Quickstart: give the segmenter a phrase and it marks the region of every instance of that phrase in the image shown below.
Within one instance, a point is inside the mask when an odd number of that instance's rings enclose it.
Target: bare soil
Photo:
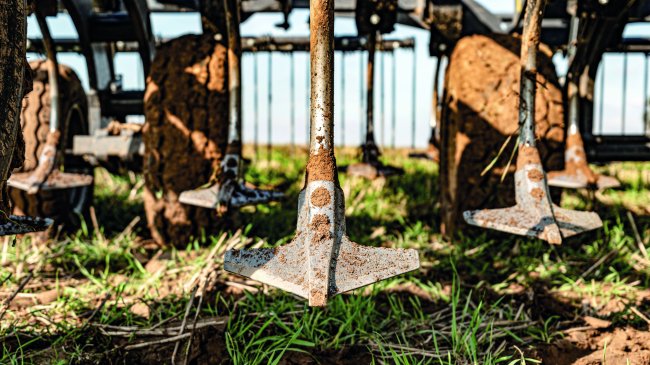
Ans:
[[[441,179],[442,229],[445,234],[456,231],[455,226],[462,224],[462,211],[470,209],[506,207],[514,204],[514,178],[510,172],[514,171],[515,159],[508,166],[518,130],[518,115],[520,71],[519,54],[521,39],[515,36],[477,36],[462,38],[452,53],[446,75],[441,127]],[[548,47],[542,45],[539,52],[535,116],[537,143],[545,170],[559,170],[563,168],[564,122],[563,98]],[[490,172],[481,177],[482,172],[495,158],[510,135],[514,135]],[[507,168],[509,174],[501,184],[501,175]]]
[[[641,365],[650,364],[650,332],[638,330],[629,326],[621,328],[605,329],[591,328],[571,332],[563,339],[540,349],[539,356],[544,364],[567,365],[583,365],[620,364]]]
[[[144,170],[145,182],[144,201],[148,224],[154,239],[161,243],[184,245],[204,231],[209,234],[215,225],[215,211],[184,205],[177,200],[181,192],[202,186],[218,175],[220,163],[223,157],[227,142],[228,101],[226,51],[223,41],[217,42],[213,34],[184,36],[166,43],[159,49],[153,62],[151,74],[148,79],[145,97],[145,111],[146,123],[142,133],[145,145]]]

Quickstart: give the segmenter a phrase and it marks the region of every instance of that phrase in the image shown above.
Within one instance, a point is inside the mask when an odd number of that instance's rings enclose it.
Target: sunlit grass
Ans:
[[[650,219],[642,213],[650,203],[648,164],[615,164],[601,169],[620,177],[625,189],[598,193],[594,201],[585,191],[564,194],[562,206],[599,211],[606,227],[555,247],[540,241],[479,230],[463,230],[452,243],[439,233],[438,168],[433,162],[406,159],[406,151],[386,151],[386,161],[404,167],[406,176],[371,182],[338,174],[346,200],[347,231],[352,240],[363,245],[414,248],[420,252],[421,269],[332,299],[326,308],[309,308],[303,300],[254,282],[227,275],[221,266],[226,247],[273,246],[289,242],[295,233],[298,194],[304,183],[305,149],[299,149],[292,155],[289,148],[275,149],[270,164],[263,148],[246,172],[246,180],[261,187],[280,186],[288,196],[283,202],[243,208],[237,218],[242,225],[213,236],[202,236],[180,248],[160,248],[148,240],[141,198],[142,176],[115,176],[98,169],[95,205],[98,228],[89,221],[75,234],[40,243],[28,237],[4,241],[0,269],[1,293],[10,293],[30,272],[34,276],[16,300],[25,304],[8,310],[0,324],[0,363],[77,363],[117,354],[114,342],[99,326],[132,326],[146,328],[183,317],[192,290],[208,271],[212,295],[206,295],[199,317],[226,318],[223,345],[234,364],[274,364],[284,356],[323,356],[334,353],[361,352],[368,362],[407,364],[535,364],[526,351],[541,343],[549,343],[561,337],[561,327],[572,318],[537,307],[527,296],[546,296],[575,307],[575,313],[586,313],[619,321],[636,321],[628,308],[649,284],[650,263],[639,247],[649,245]],[[337,152],[339,166],[355,161],[357,150],[347,149]],[[619,300],[623,304],[617,312],[603,313],[604,304]],[[40,303],[42,292],[54,290],[56,299]],[[631,218],[639,232],[641,243],[635,238]],[[253,156],[251,148],[244,155]]]

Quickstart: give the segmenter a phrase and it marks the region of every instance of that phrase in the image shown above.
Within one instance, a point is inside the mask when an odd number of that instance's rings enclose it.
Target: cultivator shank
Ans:
[[[525,14],[523,40],[521,54],[522,71],[521,72],[519,118],[520,130],[515,180],[516,206],[500,209],[487,209],[463,212],[463,217],[468,224],[541,239],[553,244],[560,244],[564,238],[601,227],[602,222],[596,213],[574,211],[558,207],[552,203],[544,170],[541,163],[539,152],[535,145],[535,136],[534,132],[536,81],[537,76],[536,65],[537,51],[545,0],[529,0]]]
[[[282,198],[284,194],[268,190],[263,190],[248,186],[243,180],[242,173],[242,151],[241,132],[242,128],[241,107],[241,39],[239,29],[240,0],[224,0],[224,7],[226,11],[226,20],[228,36],[229,98],[229,125],[227,153],[221,164],[221,173],[217,181],[209,187],[185,191],[180,194],[179,201],[185,204],[214,209],[238,208],[246,205],[261,204]]]
[[[59,128],[61,120],[60,111],[60,97],[58,79],[58,72],[59,68],[56,56],[56,51],[44,16],[39,8],[36,8],[35,15],[42,33],[48,60],[47,62],[50,102],[50,118],[49,133],[44,147],[39,157],[37,168],[30,172],[12,174],[8,180],[8,186],[25,191],[29,194],[35,194],[42,190],[62,190],[91,185],[93,181],[93,177],[89,175],[65,172],[59,170],[56,162],[61,133]]]
[[[597,190],[620,187],[619,181],[615,178],[598,174],[589,167],[582,137],[579,128],[579,110],[580,102],[577,70],[572,67],[568,75],[569,116],[568,115],[569,124],[566,141],[565,158],[565,170],[549,172],[548,177],[548,182],[550,186],[573,189],[586,188]],[[568,48],[569,63],[574,66],[578,40],[579,19],[575,14],[571,20],[570,38]]]
[[[310,306],[324,306],[330,297],[386,278],[417,269],[420,265],[416,250],[367,247],[351,242],[346,234],[345,219],[345,205],[343,192],[339,186],[334,153],[333,118],[333,101],[334,97],[333,78],[333,51],[334,15],[333,0],[312,0],[310,12],[311,46],[311,114],[310,153],[306,171],[306,184],[299,197],[297,232],[291,243],[282,247],[233,251],[227,251],[224,266],[226,270],[258,280],[308,299]]]
[[[385,177],[393,175],[403,174],[404,171],[400,168],[383,164],[379,159],[381,153],[375,141],[375,137],[374,132],[375,128],[374,123],[374,82],[375,76],[374,63],[378,37],[376,32],[370,32],[368,39],[368,52],[366,102],[367,106],[366,117],[366,130],[365,143],[361,147],[362,161],[351,165],[345,169],[348,175],[353,176],[358,176],[370,179],[375,179],[379,177]]]

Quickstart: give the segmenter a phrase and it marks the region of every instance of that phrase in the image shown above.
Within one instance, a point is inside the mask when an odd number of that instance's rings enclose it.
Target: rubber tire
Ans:
[[[515,205],[513,173],[516,157],[512,160],[506,179],[501,183],[501,176],[509,161],[517,136],[513,137],[491,171],[481,177],[482,172],[496,157],[509,135],[516,133],[518,128],[518,117],[520,70],[519,54],[521,43],[519,36],[497,35],[490,37],[477,35],[463,38],[457,44],[451,56],[445,77],[441,130],[441,159],[440,168],[441,210],[441,232],[450,239],[465,225],[462,216],[464,210],[504,207]],[[537,145],[546,171],[562,169],[564,148],[564,107],[563,94],[551,59],[552,54],[549,48],[541,45],[538,59],[538,84],[536,96],[536,127]],[[552,191],[553,199],[559,199],[559,191]]]
[[[56,224],[62,225],[69,229],[77,228],[81,222],[80,218],[87,219],[89,208],[92,203],[94,185],[85,187],[69,189],[62,191],[42,191],[36,194],[28,194],[22,190],[10,188],[13,214],[54,218]],[[59,81],[62,123],[60,127],[61,135],[59,149],[64,157],[58,161],[66,172],[93,174],[93,168],[82,157],[64,154],[63,151],[71,150],[74,135],[88,135],[88,126],[87,119],[88,111],[87,98],[80,80],[74,71],[69,66],[59,65]],[[30,66],[33,72],[33,91],[24,98],[21,116],[21,127],[25,145],[25,160],[22,168],[16,169],[15,172],[28,172],[35,169],[49,132],[50,119],[50,97],[47,64],[45,60],[30,61]]]
[[[211,34],[184,36],[167,42],[158,49],[147,82],[144,104],[146,122],[142,132],[145,145],[144,166],[145,187],[143,196],[148,225],[153,238],[159,243],[179,246],[186,245],[194,238],[215,232],[217,217],[215,211],[181,204],[178,199],[181,192],[202,186],[217,172],[225,151],[227,142],[228,97],[226,47]]]

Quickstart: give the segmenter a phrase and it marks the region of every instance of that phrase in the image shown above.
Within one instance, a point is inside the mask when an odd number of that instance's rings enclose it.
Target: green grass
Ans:
[[[595,201],[582,192],[564,193],[562,206],[597,210],[605,222],[604,229],[554,247],[540,241],[473,229],[465,230],[453,243],[442,238],[439,231],[437,165],[427,161],[406,159],[404,151],[388,151],[386,160],[404,167],[407,175],[374,182],[339,175],[346,200],[347,233],[353,241],[366,245],[413,248],[420,252],[422,269],[331,299],[326,308],[312,308],[289,294],[226,274],[220,267],[227,247],[274,246],[289,242],[295,233],[297,196],[303,184],[304,150],[293,156],[286,149],[274,151],[270,165],[262,154],[247,171],[247,180],[261,186],[280,186],[286,191],[287,200],[269,205],[243,208],[235,220],[241,224],[220,234],[199,237],[185,247],[161,249],[148,240],[141,199],[142,177],[137,175],[122,177],[98,170],[95,204],[98,227],[93,233],[91,221],[75,234],[40,243],[30,238],[18,239],[14,247],[7,239],[0,268],[1,293],[11,293],[29,272],[34,276],[14,303],[24,303],[9,309],[0,323],[0,363],[16,364],[31,363],[96,363],[106,359],[129,358],[124,346],[148,340],[139,335],[121,336],[109,334],[116,329],[147,329],[180,321],[189,307],[189,322],[197,315],[199,319],[222,318],[224,325],[210,333],[223,357],[237,364],[277,364],[284,358],[354,359],[349,363],[444,364],[536,364],[535,349],[563,337],[567,328],[583,326],[579,316],[590,315],[611,320],[617,325],[648,326],[631,308],[648,313],[648,303],[639,299],[649,284],[650,262],[643,256],[626,212],[630,211],[645,246],[650,236],[650,213],[642,214],[650,204],[650,182],[644,174],[650,164],[618,164],[601,168],[619,177],[625,185],[622,190],[599,193]],[[196,300],[187,306],[196,283],[207,287],[199,309]],[[339,166],[355,161],[356,151],[346,150],[337,154]],[[56,292],[55,299],[40,304],[39,300],[47,290]],[[182,343],[177,359],[182,359],[186,348]]]

